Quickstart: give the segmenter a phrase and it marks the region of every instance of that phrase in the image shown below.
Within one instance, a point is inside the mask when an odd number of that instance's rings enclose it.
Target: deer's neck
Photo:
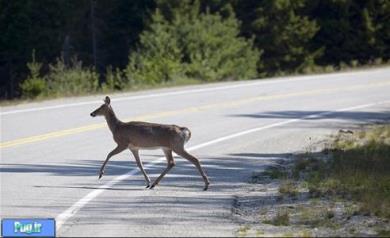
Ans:
[[[113,134],[120,122],[118,118],[116,116],[113,110],[110,107],[110,109],[106,115],[105,114],[105,118],[109,127]]]

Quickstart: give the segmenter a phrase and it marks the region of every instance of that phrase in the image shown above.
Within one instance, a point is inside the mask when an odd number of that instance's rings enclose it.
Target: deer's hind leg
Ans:
[[[153,183],[150,187],[150,189],[153,189],[167,173],[175,166],[175,162],[172,155],[172,150],[168,149],[163,149],[165,156],[167,160],[167,167],[161,174]]]
[[[210,183],[208,178],[206,174],[201,166],[200,161],[194,156],[188,153],[184,148],[184,146],[182,147],[178,147],[174,149],[174,152],[186,159],[195,165],[202,177],[205,183],[204,191],[205,190],[207,190]]]

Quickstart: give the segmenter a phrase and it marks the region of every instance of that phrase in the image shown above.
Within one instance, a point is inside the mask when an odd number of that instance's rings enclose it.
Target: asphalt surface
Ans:
[[[177,164],[154,190],[145,189],[143,177],[138,171],[130,151],[125,151],[113,157],[107,165],[104,177],[98,182],[98,171],[108,152],[116,146],[103,117],[92,118],[88,115],[102,103],[103,95],[77,98],[60,99],[1,108],[1,165],[0,170],[1,218],[57,218],[57,236],[233,236],[239,227],[231,217],[231,209],[235,194],[245,191],[245,187],[253,171],[260,171],[277,159],[285,158],[292,153],[312,150],[312,145],[323,140],[340,129],[354,128],[362,125],[390,120],[390,67],[371,70],[322,75],[263,80],[256,80],[174,88],[112,95],[112,106],[118,117],[124,121],[137,120],[180,125],[191,129],[192,137],[187,146],[195,156],[199,158],[211,181],[209,191],[202,191],[204,183],[194,166],[181,158],[176,158]],[[161,150],[141,151],[141,158],[152,181],[165,169],[166,163]]]

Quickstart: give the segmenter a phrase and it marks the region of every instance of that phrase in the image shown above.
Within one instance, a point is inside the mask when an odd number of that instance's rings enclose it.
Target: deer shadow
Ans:
[[[99,183],[98,180],[98,174],[102,161],[100,160],[82,160],[77,164],[67,165],[45,164],[20,164],[2,163],[0,169],[0,174],[13,174],[32,173],[41,174],[51,177],[61,176],[88,177],[96,177],[96,180],[91,179],[81,180],[76,184],[51,186],[53,188],[96,189],[106,181],[135,169],[138,172],[133,176],[118,182],[111,188],[103,188],[109,190],[120,189],[133,189],[133,186],[143,189],[145,182],[134,160],[128,160],[120,159],[116,160],[114,156],[106,166],[105,174]],[[274,161],[286,156],[285,154],[264,154],[256,156],[247,153],[241,154],[237,153],[224,156],[208,157],[199,157],[202,165],[209,177],[212,191],[228,189],[239,186],[246,182],[254,169],[261,169],[266,165],[274,163]],[[164,177],[159,186],[171,186],[184,188],[196,185],[197,189],[203,186],[203,181],[195,166],[188,161],[175,155],[176,166]],[[153,182],[167,166],[165,159],[149,167],[145,161],[150,161],[149,157],[145,156],[144,164],[147,172]],[[50,187],[43,184],[34,186],[38,188]]]

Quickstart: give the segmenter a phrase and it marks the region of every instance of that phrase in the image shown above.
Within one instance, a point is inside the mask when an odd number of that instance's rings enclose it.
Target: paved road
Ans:
[[[100,105],[103,96],[63,99],[1,108],[1,217],[52,217],[57,219],[57,235],[64,236],[232,236],[239,226],[231,217],[231,207],[235,194],[245,192],[245,186],[253,171],[259,171],[277,159],[284,158],[293,153],[312,149],[310,145],[343,128],[351,128],[368,123],[390,120],[390,67],[373,70],[314,76],[235,82],[157,90],[134,93],[112,95],[112,105],[118,117],[124,120],[142,120],[188,126],[192,131],[192,138],[187,146],[201,161],[211,180],[210,190],[203,192],[203,181],[191,163],[177,157],[177,165],[154,190],[144,189],[143,177],[139,174],[130,152],[126,151],[112,158],[101,181],[97,181],[97,172],[106,155],[115,145],[103,118],[90,118],[89,113]],[[141,156],[150,176],[154,179],[166,166],[162,151],[142,151]]]

